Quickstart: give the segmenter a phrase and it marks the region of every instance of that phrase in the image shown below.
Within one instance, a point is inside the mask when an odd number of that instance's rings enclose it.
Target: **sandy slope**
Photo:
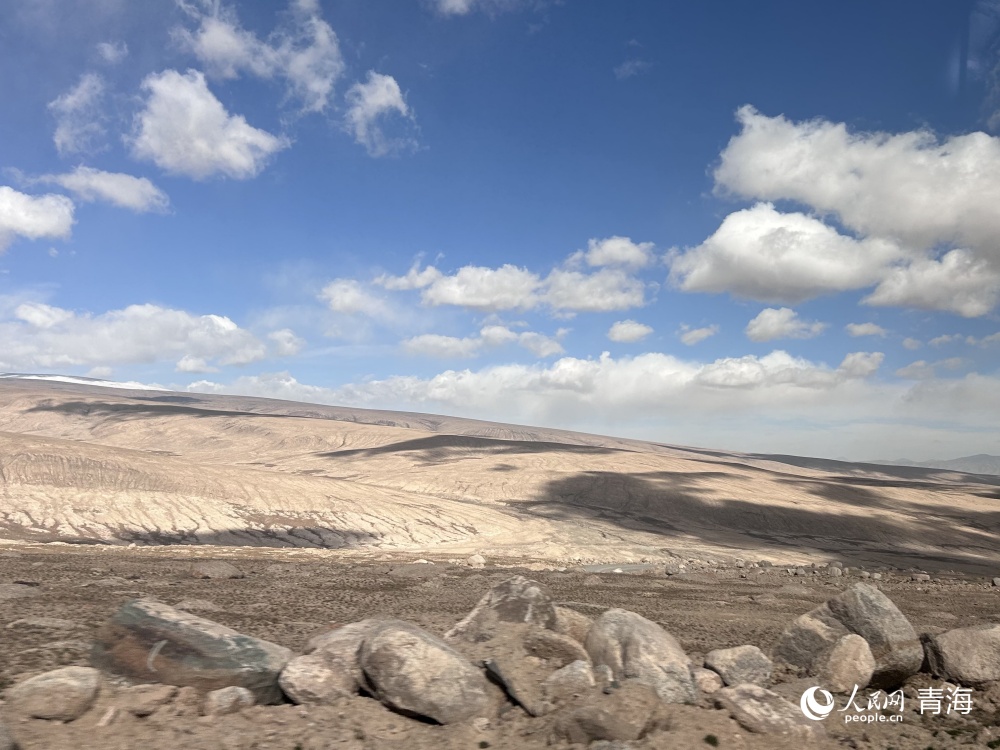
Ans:
[[[0,536],[14,539],[155,543],[170,542],[238,545],[356,547],[501,551],[557,559],[657,559],[666,554],[763,557],[791,561],[823,557],[907,565],[918,556],[931,566],[995,569],[1000,562],[1000,479],[939,470],[854,464],[789,457],[749,456],[439,416],[329,407],[261,399],[111,389],[76,384],[0,379]]]

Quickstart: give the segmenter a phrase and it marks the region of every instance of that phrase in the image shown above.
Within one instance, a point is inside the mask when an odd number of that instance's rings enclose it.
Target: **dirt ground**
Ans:
[[[124,601],[146,595],[171,604],[196,599],[210,603],[194,613],[299,651],[311,635],[331,625],[384,614],[411,621],[440,635],[466,614],[491,585],[519,573],[543,582],[557,602],[593,617],[609,606],[630,609],[656,622],[673,634],[696,662],[709,650],[753,643],[768,653],[783,628],[793,619],[859,579],[855,577],[795,576],[780,568],[747,571],[706,566],[667,579],[658,569],[626,573],[595,573],[580,569],[540,570],[525,561],[495,560],[479,571],[438,556],[433,565],[413,564],[415,555],[337,554],[311,555],[295,551],[166,547],[129,549],[40,545],[0,546],[0,583],[29,582],[38,595],[0,602],[0,687],[61,665],[87,665],[89,642],[96,628]],[[440,727],[395,715],[372,699],[360,696],[330,707],[258,706],[224,718],[199,717],[196,707],[173,704],[144,719],[120,714],[108,726],[96,726],[115,698],[115,683],[107,682],[94,709],[70,724],[9,718],[8,727],[25,749],[199,748],[313,750],[324,748],[542,748],[552,741],[550,717],[532,718],[514,708],[488,724]],[[935,716],[916,713],[915,688],[936,684],[928,675],[918,675],[907,688],[910,702],[901,725],[844,725],[835,715],[824,722],[829,737],[815,746],[916,750],[987,746],[1000,737],[1000,685],[973,692],[974,710],[970,715]],[[908,572],[894,571],[878,584],[922,633],[1000,620],[1000,591],[981,576],[942,572],[931,582],[913,582]],[[747,733],[706,697],[699,707],[673,707],[670,729],[652,734],[633,746],[645,748],[801,748],[801,741]],[[190,562],[210,556],[230,560],[247,574],[242,580],[197,580],[187,573]],[[797,703],[804,683],[788,682],[775,688]],[[17,621],[42,617],[68,621],[61,624],[33,624]]]

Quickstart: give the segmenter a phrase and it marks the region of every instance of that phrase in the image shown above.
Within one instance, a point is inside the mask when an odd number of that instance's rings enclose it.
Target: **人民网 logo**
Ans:
[[[827,690],[814,686],[806,690],[802,695],[800,699],[800,708],[805,717],[811,720],[819,721],[829,716],[834,707],[834,699],[832,694]]]

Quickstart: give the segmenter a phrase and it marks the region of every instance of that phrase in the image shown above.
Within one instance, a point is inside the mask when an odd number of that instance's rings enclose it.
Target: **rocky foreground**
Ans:
[[[749,748],[854,747],[911,748],[1000,747],[1000,621],[967,615],[975,624],[919,632],[883,590],[883,573],[828,567],[778,570],[741,562],[731,571],[737,581],[769,576],[824,582],[833,595],[787,622],[772,642],[710,648],[693,656],[682,644],[685,637],[630,609],[556,601],[546,584],[523,575],[503,575],[467,614],[442,632],[382,614],[320,628],[298,651],[211,620],[212,601],[188,599],[171,606],[150,595],[127,599],[92,634],[85,664],[17,676],[3,693],[1,750],[44,748],[391,748],[586,747],[599,749],[717,747]],[[227,561],[215,560],[188,564],[187,577],[208,582],[245,581],[243,570]],[[928,573],[893,574],[890,587],[897,596],[920,596],[939,583]],[[417,563],[390,568],[387,574],[418,579],[433,607],[432,563]],[[23,581],[0,585],[0,602],[32,601],[37,583]],[[10,622],[6,630],[61,627],[57,618],[37,617]],[[641,576],[683,580],[693,575],[681,563]],[[477,554],[465,562],[471,569],[488,570],[487,561]],[[887,718],[843,721],[847,715]],[[807,718],[805,709],[830,715]]]

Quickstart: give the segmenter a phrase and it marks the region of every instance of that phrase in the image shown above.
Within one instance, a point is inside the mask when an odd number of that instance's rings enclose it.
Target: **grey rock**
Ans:
[[[666,576],[673,576],[678,574],[683,571],[683,566],[679,561],[669,560],[664,564],[664,572]]]
[[[817,658],[832,650],[842,636],[849,634],[847,628],[834,618],[827,605],[823,604],[811,611],[798,617],[782,632],[774,651],[775,657],[787,663],[810,672]]]
[[[569,608],[557,606],[555,607],[556,617],[554,631],[572,638],[581,644],[585,642],[589,630],[593,623],[592,619],[581,613]]]
[[[242,634],[225,626],[152,600],[132,600],[123,605],[99,630],[91,654],[91,662],[99,668],[142,682],[156,682],[180,686],[191,686],[206,691],[232,686],[245,687],[253,693],[258,704],[278,703],[282,698],[278,676],[291,657],[291,651],[281,646]]]
[[[738,647],[725,649],[713,650],[706,655],[705,666],[719,674],[726,685],[730,686],[745,683],[749,683],[765,686],[770,682],[773,666],[772,662],[757,646],[745,645]]]
[[[4,601],[18,599],[34,597],[40,595],[39,587],[15,583],[9,584],[0,584],[0,601]]]
[[[951,630],[935,635],[924,635],[924,645],[930,670],[937,676],[966,685],[979,686],[985,683],[1000,680],[1000,624],[985,624]]]
[[[474,568],[480,569],[485,567],[486,563],[485,557],[479,554],[475,554],[467,558],[466,562],[469,567]]]
[[[805,739],[816,739],[825,734],[820,722],[813,722],[806,718],[800,709],[776,693],[756,685],[743,684],[737,686],[724,688],[716,693],[716,701],[719,706],[729,711],[733,718],[746,729],[756,733],[789,735]]]
[[[843,576],[844,572],[841,567],[831,567],[833,566],[827,568],[827,575],[831,577],[839,577]]]
[[[204,706],[204,713],[208,716],[220,716],[235,713],[244,708],[248,708],[254,705],[254,696],[250,691],[241,687],[231,686],[208,692],[205,697]]]
[[[663,706],[652,688],[636,681],[630,680],[608,694],[596,693],[583,705],[558,718],[554,728],[556,736],[574,743],[585,745],[595,742],[635,741],[644,737],[653,730],[665,724],[666,720]]]
[[[912,626],[904,615],[886,595],[869,584],[858,583],[827,602],[831,614],[850,631],[861,636],[867,641],[876,662],[876,667],[870,684],[877,688],[894,687],[910,676],[918,672],[924,659],[923,648]]]
[[[244,577],[244,573],[238,569],[235,565],[223,560],[207,560],[193,563],[190,567],[189,573],[193,577],[203,579],[239,579]]]
[[[835,693],[851,693],[856,685],[861,690],[868,685],[877,665],[866,640],[859,635],[851,633],[840,637],[833,648],[820,654],[812,665],[812,670],[819,679],[820,685]]]
[[[461,638],[468,640],[478,640],[489,637],[499,623],[521,623],[532,624],[552,630],[556,627],[555,606],[545,588],[537,582],[518,575],[493,586],[477,604],[468,616],[454,626],[445,636],[446,640]]]
[[[911,580],[919,582],[926,582],[931,580],[931,575],[924,573],[915,573],[911,575]]]
[[[70,666],[50,671],[16,684],[7,691],[5,708],[16,715],[52,720],[71,721],[83,715],[94,704],[100,685],[100,674],[98,670],[87,667]]]
[[[690,660],[675,638],[658,625],[635,613],[620,608],[606,611],[594,622],[584,645],[594,665],[608,665],[617,681],[634,679],[652,687],[663,701],[670,703],[693,703],[697,697],[690,671]]]
[[[602,665],[594,665],[592,668],[597,686],[604,689],[612,685],[615,681],[614,674],[609,666],[601,664]]]
[[[724,683],[722,677],[716,672],[709,669],[699,667],[692,670],[692,676],[695,684],[699,692],[705,694],[713,694],[724,687]]]
[[[871,579],[877,581],[882,579],[883,578],[883,574],[879,572],[873,572],[875,573],[871,573]]]
[[[307,654],[291,659],[282,671],[279,680],[280,687],[293,702],[301,704],[328,704],[342,697],[355,694],[366,683],[359,661],[359,653],[363,639],[385,620],[381,619],[368,619],[340,627],[315,636],[307,643]]]
[[[1000,577],[996,577],[992,579],[992,586],[995,587],[1000,587]]]
[[[595,689],[596,683],[593,672],[589,661],[577,660],[557,670],[548,676],[543,683],[543,692],[548,700],[555,703],[563,703],[587,694]]]
[[[446,724],[486,715],[491,707],[489,685],[483,674],[447,643],[411,624],[396,620],[385,620],[364,639],[360,651],[359,662],[372,692],[385,704],[397,710],[430,718],[442,724]]]
[[[154,713],[158,708],[169,703],[176,696],[178,688],[172,685],[152,684],[145,684],[129,687],[120,692],[120,708],[137,717],[145,717]]]

